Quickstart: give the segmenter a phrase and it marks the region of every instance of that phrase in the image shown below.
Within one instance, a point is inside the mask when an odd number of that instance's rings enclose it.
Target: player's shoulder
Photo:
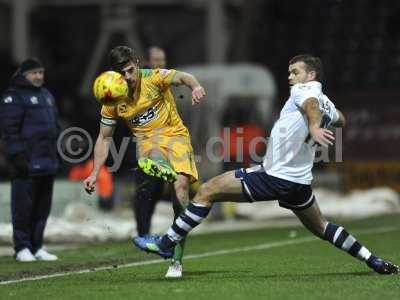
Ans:
[[[293,95],[301,93],[317,92],[320,93],[322,92],[322,85],[320,82],[314,81],[309,81],[311,82],[303,83],[299,83],[292,86],[291,90],[291,94]]]
[[[328,105],[335,106],[334,102],[325,94],[323,94],[323,100],[328,103],[330,104]]]
[[[310,82],[302,83],[296,83],[296,84],[292,86],[292,91],[301,92],[305,92],[309,91],[314,90],[322,91],[322,85],[320,82],[316,81],[308,81]]]
[[[139,69],[140,76],[142,80],[151,79],[155,74],[154,70],[152,69]]]
[[[154,71],[156,75],[162,77],[160,78],[165,78],[176,72],[176,70],[172,69],[154,69]]]
[[[166,78],[175,72],[175,70],[171,69],[140,69],[140,71],[141,79],[145,81],[150,81],[164,79]]]

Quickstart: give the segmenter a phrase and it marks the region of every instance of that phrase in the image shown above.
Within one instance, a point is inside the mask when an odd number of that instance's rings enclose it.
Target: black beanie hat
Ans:
[[[24,73],[31,70],[35,69],[44,68],[43,64],[36,58],[28,58],[21,63],[19,68],[19,72],[23,74]]]

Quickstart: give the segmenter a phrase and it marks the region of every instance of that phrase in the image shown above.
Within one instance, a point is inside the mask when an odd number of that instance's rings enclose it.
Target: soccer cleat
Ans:
[[[396,265],[388,261],[386,261],[382,259],[375,256],[371,255],[371,257],[366,261],[367,265],[371,268],[376,272],[380,274],[398,274],[399,272],[399,267]]]
[[[47,251],[42,248],[40,248],[35,254],[35,258],[40,261],[54,261],[58,260],[58,257],[56,255],[48,253]]]
[[[157,235],[146,235],[148,236],[138,237],[134,237],[133,240],[134,245],[140,249],[146,252],[149,252],[157,254],[165,259],[170,258],[173,256],[173,249],[162,249],[161,246],[161,236]]]
[[[22,262],[31,262],[36,261],[36,259],[28,248],[24,248],[16,253],[15,258],[17,261]]]
[[[182,265],[180,261],[175,261],[173,260],[166,273],[165,278],[181,278],[182,276]]]
[[[168,182],[175,182],[177,178],[177,174],[173,168],[166,162],[164,160],[160,160],[156,161],[148,158],[142,158],[138,160],[138,165],[141,170],[147,175],[156,177]]]

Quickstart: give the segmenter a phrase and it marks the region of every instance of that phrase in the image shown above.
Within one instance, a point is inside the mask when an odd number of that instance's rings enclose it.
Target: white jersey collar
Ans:
[[[306,85],[308,85],[314,88],[316,88],[322,90],[322,84],[320,82],[316,81],[310,81],[306,83],[298,83],[292,86],[291,89],[292,89],[297,86]]]

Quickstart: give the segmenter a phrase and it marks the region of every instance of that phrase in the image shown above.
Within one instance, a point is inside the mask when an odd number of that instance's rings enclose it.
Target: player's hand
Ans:
[[[196,105],[196,104],[200,103],[200,99],[204,97],[206,94],[204,88],[202,86],[198,86],[192,90],[192,105]]]
[[[314,141],[319,144],[325,147],[328,147],[329,145],[333,145],[333,142],[335,139],[332,131],[329,130],[324,128],[314,127],[315,128],[310,128],[310,134]]]
[[[95,187],[97,179],[96,176],[92,175],[91,175],[85,179],[83,183],[85,191],[89,194],[91,194],[95,191]]]

